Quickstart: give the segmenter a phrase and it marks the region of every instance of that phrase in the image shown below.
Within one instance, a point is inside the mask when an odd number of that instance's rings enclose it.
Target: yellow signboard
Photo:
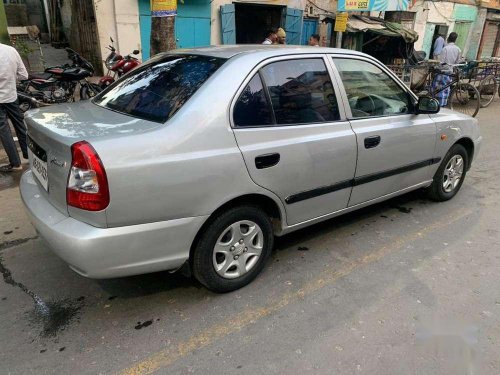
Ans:
[[[345,0],[345,10],[354,10],[352,11],[361,10],[365,10],[369,9],[369,1],[367,0]]]
[[[336,14],[336,16],[334,30],[336,32],[345,32],[346,30],[348,17],[348,13],[344,12],[340,12]]]
[[[151,16],[156,17],[175,16],[177,12],[177,0],[151,0]]]

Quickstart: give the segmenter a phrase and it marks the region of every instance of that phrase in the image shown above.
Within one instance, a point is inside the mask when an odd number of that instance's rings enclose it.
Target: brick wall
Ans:
[[[25,4],[4,4],[7,20],[8,26],[29,26],[28,19],[27,8]]]

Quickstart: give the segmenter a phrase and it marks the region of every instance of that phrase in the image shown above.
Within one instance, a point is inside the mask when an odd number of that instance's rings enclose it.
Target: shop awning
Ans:
[[[347,23],[347,32],[365,32],[369,31],[374,33],[391,37],[402,37],[406,43],[413,43],[418,39],[418,35],[415,31],[408,29],[397,23],[385,21],[385,20],[362,16],[355,15],[351,15]]]

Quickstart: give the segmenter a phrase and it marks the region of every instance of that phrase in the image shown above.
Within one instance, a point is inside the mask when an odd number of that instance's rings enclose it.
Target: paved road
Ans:
[[[263,274],[248,287],[226,295],[213,294],[182,276],[164,273],[121,279],[98,281],[85,279],[70,271],[36,236],[23,214],[14,180],[0,180],[0,256],[3,279],[0,283],[0,373],[80,373],[85,374],[108,373],[135,374],[155,372],[173,374],[304,374],[500,374],[500,224],[500,167],[498,163],[498,146],[500,138],[500,104],[497,100],[494,107],[482,110],[479,117],[485,140],[482,153],[473,166],[459,195],[449,202],[439,204],[428,201],[420,193],[413,193],[295,233],[279,240],[277,248]]]

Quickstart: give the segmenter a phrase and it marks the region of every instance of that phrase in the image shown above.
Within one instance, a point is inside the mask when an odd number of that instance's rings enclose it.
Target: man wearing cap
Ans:
[[[277,39],[278,44],[286,44],[286,33],[284,29],[280,27],[277,31]]]

